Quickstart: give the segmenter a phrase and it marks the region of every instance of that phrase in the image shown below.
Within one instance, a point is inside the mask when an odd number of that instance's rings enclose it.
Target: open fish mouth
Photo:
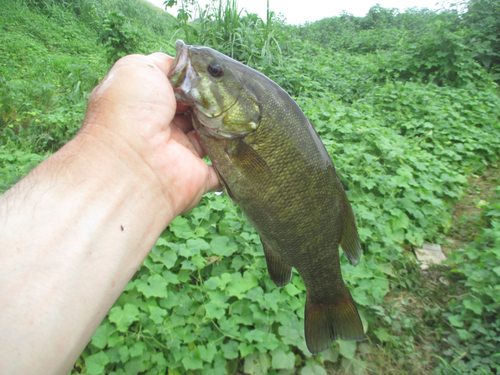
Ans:
[[[191,62],[189,50],[189,46],[185,44],[182,40],[177,40],[175,45],[176,53],[173,68],[168,75],[168,77],[174,89],[174,92],[177,100],[183,104],[188,105],[193,105],[193,100],[189,94],[191,90],[197,86],[200,79],[196,71],[192,65]]]
[[[188,46],[181,40],[177,40],[175,45],[176,53],[173,68],[168,75],[168,77],[174,87],[178,87],[184,80],[185,75],[187,66],[189,61],[189,55]]]

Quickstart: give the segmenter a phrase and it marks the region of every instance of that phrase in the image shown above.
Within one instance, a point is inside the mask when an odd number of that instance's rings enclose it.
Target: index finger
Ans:
[[[172,68],[174,62],[174,58],[164,53],[159,52],[155,52],[147,56],[152,59],[157,66],[164,74],[168,76]],[[179,102],[177,102],[176,114],[181,114],[187,112],[189,107]]]

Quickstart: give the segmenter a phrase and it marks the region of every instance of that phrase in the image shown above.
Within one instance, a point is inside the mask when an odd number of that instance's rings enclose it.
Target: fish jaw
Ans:
[[[168,75],[168,77],[173,87],[176,99],[181,103],[188,106],[194,106],[194,100],[192,92],[198,85],[200,80],[199,76],[191,63],[189,48],[182,40],[177,40],[175,45],[176,51],[176,55],[173,68]]]

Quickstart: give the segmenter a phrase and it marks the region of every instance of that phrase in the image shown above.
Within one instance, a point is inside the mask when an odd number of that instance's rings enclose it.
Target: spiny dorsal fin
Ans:
[[[359,261],[361,254],[361,248],[360,241],[352,208],[343,188],[343,185],[332,163],[333,171],[338,182],[339,186],[342,191],[341,198],[342,215],[343,225],[343,231],[340,244],[344,253],[352,265],[356,265]],[[310,125],[320,142],[322,142],[320,137],[315,128],[312,122],[308,119]]]

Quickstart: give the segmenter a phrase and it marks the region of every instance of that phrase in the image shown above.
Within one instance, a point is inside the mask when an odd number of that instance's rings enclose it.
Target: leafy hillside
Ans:
[[[472,0],[462,9],[447,9],[440,12],[413,9],[403,13],[375,6],[364,18],[345,14],[298,27],[287,25],[270,11],[266,21],[237,9],[233,1],[203,9],[187,1],[176,19],[141,0],[99,1],[0,0],[0,172],[1,193],[47,156],[67,142],[79,129],[91,89],[103,78],[113,61],[127,53],[174,52],[172,44],[178,36],[190,43],[211,46],[265,73],[290,93],[313,122],[335,164],[354,209],[363,245],[363,256],[356,268],[342,258],[342,272],[360,311],[368,335],[361,343],[338,341],[327,351],[312,357],[305,346],[303,329],[305,286],[297,273],[284,289],[277,289],[269,278],[259,237],[239,209],[224,195],[208,194],[194,210],[177,218],[163,233],[145,262],[116,303],[75,366],[73,373],[100,374],[234,374],[427,374],[498,373],[500,369],[500,192],[497,187],[500,149],[500,101],[497,83],[500,79],[499,21],[491,15],[500,13],[497,1]],[[421,271],[411,249],[425,242],[442,243],[449,258],[446,264]],[[474,209],[473,219],[454,210],[465,198]],[[475,182],[488,175],[488,186],[477,191]]]

